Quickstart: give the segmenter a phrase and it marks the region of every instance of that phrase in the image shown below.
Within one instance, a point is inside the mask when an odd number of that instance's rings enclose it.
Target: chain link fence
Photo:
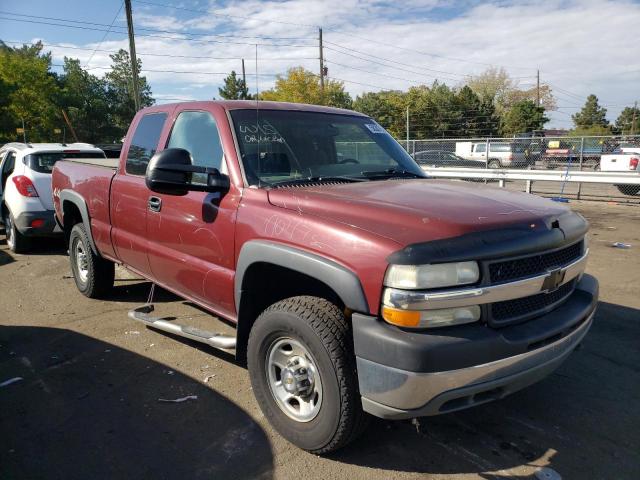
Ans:
[[[460,167],[502,169],[520,169],[580,171],[600,171],[600,160],[602,155],[615,152],[621,147],[640,146],[640,136],[531,137],[501,138],[450,138],[419,140],[397,140],[420,165],[431,167]],[[556,196],[560,195],[569,198],[616,200],[635,203],[640,201],[635,188],[629,189],[623,185],[589,184],[565,184],[558,182],[540,181],[534,185],[532,191],[538,194]],[[506,188],[523,189],[522,182],[507,182]]]

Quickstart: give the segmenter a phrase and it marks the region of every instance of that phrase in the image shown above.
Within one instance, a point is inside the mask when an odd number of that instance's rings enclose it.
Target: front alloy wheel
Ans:
[[[255,321],[250,332],[247,349],[247,362],[254,394],[264,415],[279,433],[296,446],[316,454],[322,454],[337,450],[353,440],[365,428],[367,418],[362,409],[358,386],[355,357],[349,323],[339,307],[325,299],[309,296],[298,296],[282,300],[268,307]]]
[[[303,344],[294,339],[288,337],[276,339],[267,350],[266,366],[270,390],[278,406],[290,418],[299,422],[307,422],[312,420],[317,416],[322,404],[322,382],[313,357]]]

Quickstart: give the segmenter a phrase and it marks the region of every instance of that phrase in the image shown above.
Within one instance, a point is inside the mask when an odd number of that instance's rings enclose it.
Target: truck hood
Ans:
[[[503,227],[522,227],[537,230],[551,228],[551,223],[569,212],[568,208],[542,198],[527,194],[468,182],[424,179],[390,180],[356,183],[282,188],[270,190],[268,194],[271,204],[303,214],[314,215],[370,232],[392,240],[403,246],[415,243],[453,237],[481,230],[494,230]]]

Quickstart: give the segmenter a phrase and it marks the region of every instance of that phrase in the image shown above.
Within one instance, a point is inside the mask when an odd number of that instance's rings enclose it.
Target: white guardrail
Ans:
[[[465,179],[477,179],[498,180],[503,187],[505,180],[527,180],[527,191],[530,192],[532,181],[552,181],[572,183],[592,183],[622,185],[640,185],[640,172],[604,172],[561,170],[539,170],[517,169],[496,169],[453,167],[435,167],[421,166],[431,177]]]

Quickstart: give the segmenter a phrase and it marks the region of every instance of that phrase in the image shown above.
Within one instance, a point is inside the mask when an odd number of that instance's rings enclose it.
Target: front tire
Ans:
[[[69,240],[69,255],[73,276],[78,290],[84,295],[90,298],[98,298],[106,296],[113,286],[115,273],[115,266],[113,262],[104,259],[93,252],[86,229],[83,224],[79,223],[72,228]]]
[[[6,242],[10,250],[14,253],[24,253],[30,248],[30,239],[19,232],[15,225],[14,219],[10,212],[6,210],[4,219]]]
[[[346,319],[338,307],[326,300],[316,297],[300,296],[286,299],[272,305],[261,314],[253,325],[249,338],[247,351],[248,367],[254,394],[263,413],[278,432],[291,443],[314,454],[325,454],[341,448],[356,438],[366,425],[367,415],[362,411],[350,330]]]

